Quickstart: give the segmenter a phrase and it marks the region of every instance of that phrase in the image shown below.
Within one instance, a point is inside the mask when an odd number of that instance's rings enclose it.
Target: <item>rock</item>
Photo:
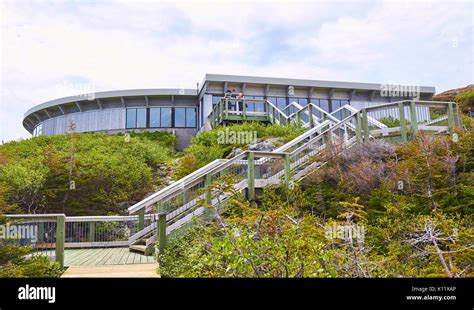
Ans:
[[[235,147],[233,147],[231,151],[226,157],[227,158],[231,158],[237,155],[242,153],[243,151],[242,149]]]
[[[279,138],[272,138],[261,142],[249,145],[249,148],[247,149],[254,151],[272,151],[278,147],[276,146],[280,140]]]

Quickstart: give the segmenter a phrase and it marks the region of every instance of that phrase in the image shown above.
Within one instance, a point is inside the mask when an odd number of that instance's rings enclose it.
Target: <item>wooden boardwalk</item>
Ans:
[[[76,249],[65,249],[65,266],[69,267],[72,266],[89,266],[112,265],[144,264],[156,263],[154,256],[145,256],[138,253],[130,252],[128,247],[121,247],[117,248],[111,247],[113,248],[98,248]]]
[[[61,277],[64,278],[130,278],[158,278],[159,276],[157,270],[158,265],[155,263],[151,264],[139,264],[117,265],[103,265],[81,266],[73,266],[69,267]]]

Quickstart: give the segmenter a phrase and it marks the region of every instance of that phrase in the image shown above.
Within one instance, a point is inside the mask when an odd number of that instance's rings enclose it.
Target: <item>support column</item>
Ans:
[[[403,102],[399,102],[401,103],[398,103],[399,112],[400,126],[400,130],[402,142],[405,143],[407,142],[407,132],[406,123],[405,110]]]
[[[61,215],[56,217],[56,244],[55,253],[56,257],[55,261],[59,263],[61,268],[65,267],[64,266],[64,256],[65,236],[65,215]]]

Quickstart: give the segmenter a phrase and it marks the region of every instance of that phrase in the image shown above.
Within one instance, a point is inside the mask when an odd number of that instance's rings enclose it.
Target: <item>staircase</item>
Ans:
[[[295,124],[307,129],[303,134],[271,152],[258,152],[246,151],[230,159],[220,159],[214,161],[139,202],[128,209],[130,214],[138,214],[143,217],[147,214],[152,217],[151,223],[129,238],[129,249],[149,256],[154,252],[157,239],[160,247],[164,247],[167,239],[183,232],[196,221],[207,221],[213,218],[216,212],[224,212],[229,193],[206,192],[202,191],[225,174],[232,174],[236,179],[234,189],[245,194],[250,201],[256,200],[255,190],[273,184],[283,184],[287,186],[293,181],[301,180],[310,172],[324,165],[330,158],[339,154],[357,143],[376,138],[384,138],[389,133],[397,133],[406,140],[407,134],[415,134],[418,129],[435,131],[437,133],[451,133],[455,124],[459,122],[454,115],[453,103],[427,102],[420,101],[419,105],[433,106],[437,108],[444,104],[447,108],[449,125],[430,128],[430,123],[423,123],[418,126],[414,101],[407,101],[385,104],[382,108],[391,109],[398,108],[401,116],[408,104],[412,109],[411,122],[416,125],[407,126],[404,117],[400,118],[400,127],[389,128],[368,115],[371,109],[378,109],[382,107],[374,107],[358,110],[348,105],[342,107],[331,113],[325,111],[311,103],[303,107],[293,102],[285,113],[266,100],[246,100],[247,103],[260,104],[264,107],[257,109],[255,105],[253,109],[265,112],[246,111],[247,105],[243,105],[243,111],[229,110],[229,103],[235,99],[223,99],[210,114],[208,126],[212,128],[230,121],[258,120],[283,125]],[[234,102],[234,108],[239,102]]]

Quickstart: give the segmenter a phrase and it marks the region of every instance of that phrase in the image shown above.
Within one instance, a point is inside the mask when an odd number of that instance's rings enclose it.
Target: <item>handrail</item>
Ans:
[[[179,189],[182,187],[186,186],[189,181],[203,176],[209,172],[209,170],[218,165],[224,163],[228,161],[227,159],[217,159],[210,163],[191,173],[177,181],[171,184],[157,192],[147,197],[141,201],[128,208],[129,214],[132,214],[143,208],[153,204],[160,201],[162,194],[173,190],[174,191]]]

